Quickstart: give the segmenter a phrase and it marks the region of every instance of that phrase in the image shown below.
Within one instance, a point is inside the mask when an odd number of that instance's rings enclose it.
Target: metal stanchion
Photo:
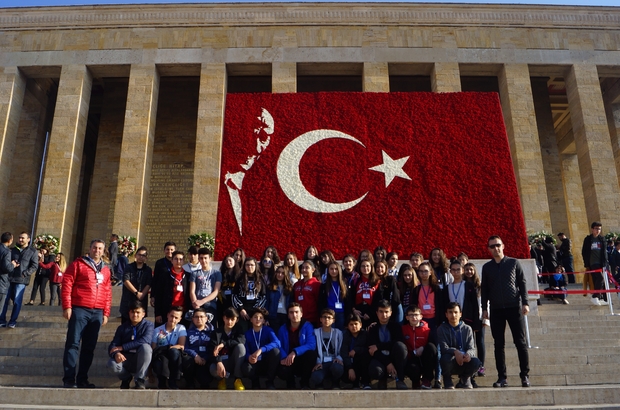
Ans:
[[[605,288],[608,292],[606,292],[607,300],[609,307],[610,311],[609,316],[620,316],[620,314],[614,313],[613,308],[613,304],[611,295],[613,294],[609,292],[610,288],[609,284],[608,271],[605,267],[604,269],[603,267],[602,274],[604,278]]]
[[[524,315],[525,322],[526,328],[526,337],[529,350],[530,349],[539,349],[539,347],[537,346],[532,346],[531,343],[529,327],[528,315]]]

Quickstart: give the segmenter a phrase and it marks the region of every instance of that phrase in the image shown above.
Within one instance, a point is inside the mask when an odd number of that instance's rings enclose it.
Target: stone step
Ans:
[[[561,406],[566,409],[572,406],[590,406],[594,403],[599,404],[616,404],[618,400],[617,385],[596,385],[598,386],[562,387],[534,387],[527,390],[517,387],[499,389],[483,388],[468,391],[456,390],[406,391],[351,391],[345,390],[323,391],[286,391],[284,401],[282,391],[208,391],[208,408],[228,408],[232,402],[236,408],[290,408],[292,403],[300,404],[308,408],[338,408],[343,409],[366,408],[380,409],[395,408],[410,408],[418,402],[428,408],[438,408],[455,407],[489,408],[495,406],[510,408],[525,406]],[[129,408],[152,407],[164,407],[205,408],[206,392],[198,391],[144,390],[90,389],[84,390],[76,389],[3,387],[0,390],[0,404],[24,405],[69,406],[100,406]]]

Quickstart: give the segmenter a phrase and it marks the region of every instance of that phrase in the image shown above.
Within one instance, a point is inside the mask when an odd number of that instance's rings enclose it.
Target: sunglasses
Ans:
[[[492,244],[488,245],[488,248],[491,249],[495,248],[499,248],[503,245],[501,243],[499,244]]]

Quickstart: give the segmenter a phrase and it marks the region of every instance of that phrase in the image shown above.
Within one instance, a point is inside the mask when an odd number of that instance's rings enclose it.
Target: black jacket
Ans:
[[[12,254],[10,249],[4,244],[0,244],[0,294],[5,294],[8,292],[9,284],[9,277],[12,275],[14,268],[11,262],[11,258]]]
[[[17,260],[21,266],[14,268],[13,272],[9,279],[11,283],[25,284],[28,285],[30,281],[30,276],[36,272],[39,266],[38,250],[34,248],[35,247],[30,245],[21,250],[16,247],[12,248],[12,260]]]
[[[592,235],[588,235],[584,240],[582,248],[582,254],[584,265],[587,269],[593,268],[590,266],[590,259],[592,239],[593,239]],[[608,257],[606,249],[606,241],[603,236],[599,235],[597,239],[601,241],[600,257],[601,265],[597,267],[602,267],[608,265]]]
[[[355,357],[362,355],[368,355],[367,333],[363,328],[359,333],[357,337],[353,341],[353,336],[347,328],[343,332],[343,340],[341,346],[340,352],[340,356],[342,357],[345,368],[350,368],[354,365],[352,359],[349,355],[350,350],[355,350]]]
[[[404,343],[404,338],[402,332],[402,326],[400,323],[390,322],[386,325],[390,335],[390,342],[381,342],[380,339],[379,332],[381,325],[377,321],[368,331],[367,342],[367,346],[376,345],[378,349],[372,357],[380,362],[385,366],[392,362],[390,356],[382,353],[384,351],[391,351],[395,343],[398,342]]]
[[[486,263],[482,268],[481,287],[482,310],[486,310],[487,302],[491,302],[491,310],[495,309],[519,307],[521,305],[528,305],[528,299],[526,281],[523,270],[518,260],[513,258],[504,257],[499,264],[492,260]]]
[[[214,357],[215,362],[222,362],[222,355],[226,355],[230,354],[235,347],[240,344],[243,345],[245,344],[245,335],[239,331],[233,329],[229,337],[224,331],[224,327],[220,327],[213,332],[207,349],[211,352],[220,344],[224,344],[224,347],[220,351],[219,355]]]

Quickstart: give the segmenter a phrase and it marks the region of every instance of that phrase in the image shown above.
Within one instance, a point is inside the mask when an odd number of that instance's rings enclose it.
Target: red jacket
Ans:
[[[319,294],[321,283],[317,278],[313,277],[307,280],[303,279],[296,282],[293,289],[294,293],[294,301],[301,305],[303,312],[303,317],[309,322],[316,326],[320,323],[319,318],[318,304],[319,298]]]
[[[402,332],[404,337],[408,352],[408,357],[411,357],[413,350],[426,345],[428,341],[430,333],[430,329],[425,321],[420,321],[421,325],[413,329],[411,325],[407,324],[402,326]]]
[[[59,265],[54,261],[52,261],[48,263],[39,262],[39,266],[45,269],[49,269],[50,271],[50,282],[55,283],[62,283],[62,278],[63,274],[60,270]]]
[[[79,257],[74,262],[70,264],[63,276],[61,294],[62,306],[63,310],[74,307],[81,307],[91,309],[103,309],[103,315],[109,317],[111,312],[112,292],[109,269],[104,263],[101,272],[103,279],[101,283],[97,284],[96,270],[89,264],[85,261],[83,257]]]

